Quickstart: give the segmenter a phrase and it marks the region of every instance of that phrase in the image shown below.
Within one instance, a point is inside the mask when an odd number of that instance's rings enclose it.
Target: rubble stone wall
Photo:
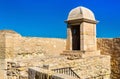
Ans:
[[[120,38],[114,38],[110,39],[106,38],[107,39],[103,38],[105,39],[101,38],[98,38],[97,41],[97,47],[99,51],[100,49],[101,53],[101,54],[106,55],[110,55],[111,57],[111,79],[120,79]]]

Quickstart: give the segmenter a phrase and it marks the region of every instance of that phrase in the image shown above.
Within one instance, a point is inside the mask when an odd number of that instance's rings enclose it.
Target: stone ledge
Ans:
[[[61,55],[68,56],[68,59],[75,59],[83,58],[87,57],[96,56],[100,55],[100,50],[94,51],[83,51],[75,50],[71,51],[69,50],[65,50],[65,52],[64,50],[62,54],[61,52]],[[71,58],[69,58],[69,57],[70,57]]]

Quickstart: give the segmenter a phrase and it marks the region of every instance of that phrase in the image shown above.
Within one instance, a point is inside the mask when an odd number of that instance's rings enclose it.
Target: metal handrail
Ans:
[[[69,72],[69,74],[66,74],[74,77],[81,79],[80,78],[74,71],[74,69],[73,71],[71,67],[66,67],[64,68],[52,69],[52,71],[56,72],[57,70],[57,73],[61,73],[60,71],[62,71],[62,75],[63,74],[65,74]],[[68,69],[68,72],[64,73],[63,71],[66,70]],[[71,73],[71,74],[70,75],[70,73]]]
[[[70,69],[77,77],[77,78],[81,79],[80,78],[72,69],[71,67]]]

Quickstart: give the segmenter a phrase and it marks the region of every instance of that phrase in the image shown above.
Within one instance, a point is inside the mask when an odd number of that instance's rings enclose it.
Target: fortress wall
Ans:
[[[24,54],[30,53],[34,54],[32,53],[44,53],[52,55],[57,55],[61,53],[65,48],[65,42],[67,42],[63,39],[51,38],[42,38],[26,37],[22,37],[22,38],[17,40],[20,40],[16,42],[19,42],[15,44],[14,47],[15,52],[18,53]],[[111,74],[112,79],[120,79],[120,38],[108,39],[109,38],[104,39],[102,38],[98,38],[97,41],[97,47],[99,51],[100,49],[101,53],[101,54],[106,55],[110,55],[111,57],[111,66],[112,72],[111,70],[112,74],[111,72],[112,76]]]
[[[23,54],[27,53],[25,54],[30,53],[28,54],[33,53],[31,54],[36,53],[44,53],[52,55],[59,55],[65,48],[65,41],[66,43],[65,39],[49,38],[43,38],[27,37],[20,37],[22,38],[17,39],[19,38],[15,38],[16,41],[14,41],[14,49],[15,53]],[[111,57],[111,63],[112,75],[112,79],[120,79],[120,38],[108,39],[109,38],[104,39],[102,38],[98,38],[97,41],[97,46],[98,50],[101,50],[101,54],[106,55],[110,55]]]
[[[111,57],[111,70],[112,68],[111,73],[112,75],[111,76],[112,78],[110,79],[120,79],[120,38],[115,38],[111,39],[105,38],[107,39],[98,38],[97,41],[97,47],[100,51],[101,49],[101,54],[106,55],[110,55]]]
[[[26,37],[22,37],[22,40],[20,46],[21,50],[16,50],[16,52],[21,53],[38,53],[45,52],[43,53],[54,55],[52,54],[56,55],[61,53],[65,48],[65,42],[67,42],[63,39],[47,38],[38,38]],[[109,38],[104,39],[102,38],[98,38],[97,41],[97,46],[98,50],[101,50],[101,54],[106,55],[110,55],[111,57],[111,63],[112,75],[112,79],[120,79],[120,38],[108,39]]]
[[[61,52],[62,54],[62,52],[65,48],[65,40],[64,39],[50,38],[42,38],[28,37],[23,37],[19,39],[16,39],[15,43],[14,44],[14,49],[15,53],[20,54],[18,55],[23,54],[38,54],[42,53],[52,55],[50,54],[55,55],[59,55]]]
[[[13,31],[12,31],[6,30],[8,31],[0,31],[0,39],[1,37],[0,42],[0,58],[5,58],[9,59],[10,57],[10,59],[16,57],[18,55],[36,54],[40,54],[43,53],[51,55],[51,54],[54,55],[59,55],[65,48],[65,41],[66,43],[65,39],[51,38],[47,38],[31,37],[23,37],[19,34]]]
[[[43,38],[27,37],[23,37],[20,35],[16,33],[7,31],[8,32],[1,32],[0,30],[0,39],[1,37],[0,44],[0,57],[1,59],[8,58],[12,58],[15,56],[13,55],[30,54],[36,54],[43,53],[53,55],[57,55],[61,53],[65,48],[66,41],[65,39],[51,38]],[[97,41],[97,46],[98,50],[101,50],[101,54],[105,55],[109,55],[113,58],[111,58],[112,79],[120,79],[120,38],[108,39],[109,38],[104,39],[102,38],[98,38]]]

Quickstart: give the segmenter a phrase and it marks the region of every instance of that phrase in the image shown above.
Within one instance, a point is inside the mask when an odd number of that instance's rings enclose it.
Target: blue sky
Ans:
[[[66,38],[66,25],[64,22],[67,18],[69,11],[74,8],[78,6],[82,6],[86,7],[90,9],[94,12],[96,18],[99,22],[97,25],[97,37],[106,37],[104,38],[110,37],[108,38],[115,37],[120,37],[120,1],[118,0],[0,0],[0,29],[10,29],[14,30],[24,36],[28,36],[45,37],[51,37]]]

